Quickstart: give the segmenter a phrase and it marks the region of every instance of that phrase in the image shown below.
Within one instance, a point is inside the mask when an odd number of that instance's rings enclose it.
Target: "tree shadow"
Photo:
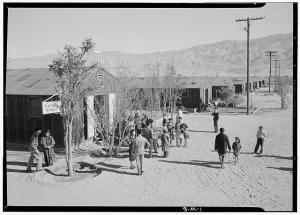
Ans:
[[[45,171],[46,172],[52,175],[57,176],[68,176],[66,172],[66,174],[59,174],[55,173],[52,171],[48,169],[44,169]]]
[[[293,172],[293,168],[281,167],[267,167],[267,168],[280,170],[283,171],[290,171],[292,173]]]
[[[158,160],[161,162],[171,163],[182,164],[192,165],[201,166],[209,168],[220,169],[220,167],[214,165],[220,165],[220,163],[215,161],[205,161],[193,160],[190,162],[174,161],[162,160]]]
[[[92,171],[98,175],[102,173],[102,171],[105,171],[119,174],[128,175],[138,175],[135,173],[130,172],[115,170],[117,169],[123,167],[119,165],[109,164],[103,162],[99,162],[95,165],[102,165],[101,167],[97,167],[94,165],[86,162],[77,162],[80,164],[81,168],[83,168],[87,167],[94,170],[95,171]],[[84,171],[77,171],[80,173],[92,173],[92,172],[83,170]],[[108,167],[110,168],[105,168]]]
[[[196,130],[188,130],[191,132],[195,132],[208,133],[217,133],[214,131],[210,131]]]

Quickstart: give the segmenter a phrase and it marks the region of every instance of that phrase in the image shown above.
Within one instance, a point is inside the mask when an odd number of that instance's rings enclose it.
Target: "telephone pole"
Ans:
[[[260,17],[250,18],[248,17],[244,19],[237,19],[236,22],[247,22],[247,28],[245,29],[247,33],[247,116],[249,113],[249,45],[250,29],[250,21],[259,20],[264,19],[264,17]]]
[[[277,88],[277,80],[278,78],[277,73],[277,69],[278,67],[279,69],[278,64],[280,60],[278,59],[273,60],[275,63],[275,91]]]
[[[269,96],[270,94],[270,90],[271,76],[271,70],[272,72],[271,67],[272,57],[277,55],[273,55],[279,51],[265,51],[267,57],[269,57],[270,61],[270,65],[269,80]]]

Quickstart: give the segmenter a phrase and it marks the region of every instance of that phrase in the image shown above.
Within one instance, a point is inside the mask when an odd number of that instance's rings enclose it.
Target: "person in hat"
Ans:
[[[227,135],[225,134],[224,133],[225,129],[224,128],[220,128],[220,133],[216,136],[215,141],[215,149],[218,153],[221,166],[221,168],[224,168],[224,159],[227,152],[227,148],[229,149],[229,153],[230,155],[231,148],[229,140]]]
[[[33,164],[34,159],[38,160],[37,161],[36,171],[38,172],[38,171],[42,170],[42,159],[40,153],[38,149],[39,141],[39,137],[41,133],[42,130],[41,127],[37,127],[35,130],[35,131],[31,137],[29,145],[30,155],[30,157],[27,166],[26,170],[27,172],[31,172],[31,168]]]

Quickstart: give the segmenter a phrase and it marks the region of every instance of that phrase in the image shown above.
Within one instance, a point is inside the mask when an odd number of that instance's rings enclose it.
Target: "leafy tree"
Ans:
[[[58,80],[56,80],[57,86],[57,91],[60,96],[61,102],[60,110],[63,119],[64,131],[64,139],[66,155],[66,159],[68,170],[68,176],[72,176],[74,172],[73,170],[72,157],[72,151],[71,147],[72,143],[72,127],[75,115],[77,111],[82,111],[82,103],[87,94],[93,90],[93,87],[88,85],[86,80],[88,79],[96,65],[86,66],[86,60],[84,60],[85,55],[95,46],[91,39],[87,39],[82,42],[82,46],[78,49],[72,46],[68,45],[64,46],[64,52],[60,54],[58,58],[53,60],[52,64],[49,65],[49,70],[53,72]]]

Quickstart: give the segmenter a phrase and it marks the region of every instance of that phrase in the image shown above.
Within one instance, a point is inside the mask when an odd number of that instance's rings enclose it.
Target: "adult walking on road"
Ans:
[[[229,153],[230,155],[231,148],[230,143],[228,137],[224,132],[225,131],[224,128],[220,128],[220,133],[216,136],[215,141],[215,150],[219,151],[218,152],[220,162],[221,166],[221,168],[224,168],[224,159],[227,152],[227,148],[229,149]]]
[[[28,162],[26,171],[29,172],[31,172],[31,168],[33,164],[34,159],[38,160],[37,161],[36,171],[38,172],[38,171],[42,170],[42,159],[40,155],[40,153],[38,149],[39,141],[39,136],[41,133],[41,127],[37,127],[36,130],[32,136],[30,140],[29,147],[30,152],[31,154]]]
[[[217,108],[215,108],[213,114],[212,112],[213,118],[213,120],[215,132],[216,134],[218,131],[218,126],[219,114]]]

